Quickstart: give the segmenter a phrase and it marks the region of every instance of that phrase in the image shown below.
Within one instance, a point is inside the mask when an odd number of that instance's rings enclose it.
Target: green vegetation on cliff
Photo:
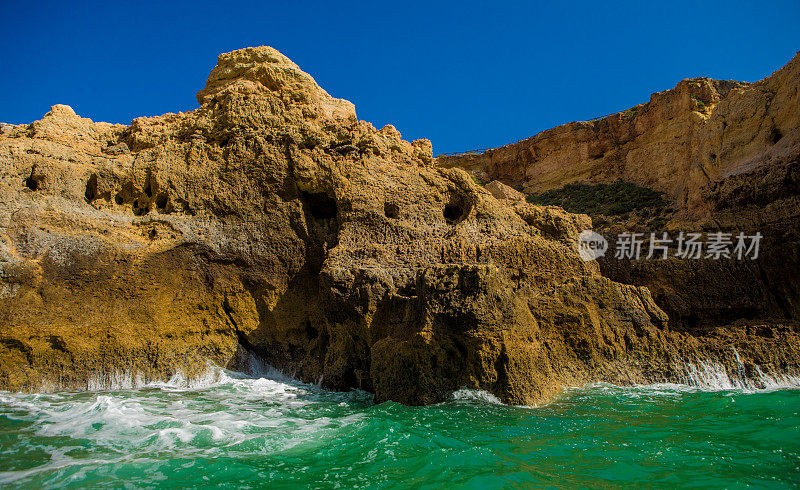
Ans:
[[[587,214],[591,216],[604,215],[620,215],[643,208],[663,208],[666,203],[660,192],[625,181],[619,180],[608,184],[603,183],[599,184],[576,183],[568,184],[561,188],[527,196],[528,203],[559,206],[570,212]]]

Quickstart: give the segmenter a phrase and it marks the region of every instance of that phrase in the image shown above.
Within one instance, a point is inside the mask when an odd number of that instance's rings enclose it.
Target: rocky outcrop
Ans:
[[[753,171],[762,165],[778,165],[796,161],[800,150],[800,103],[798,92],[800,84],[800,53],[785,66],[766,79],[753,83],[697,78],[683,80],[673,89],[653,94],[648,102],[618,113],[589,121],[567,123],[515,143],[482,152],[439,156],[436,163],[443,168],[457,167],[468,170],[484,181],[498,179],[532,194],[561,187],[572,182],[610,182],[619,179],[664,192],[680,207],[694,217],[707,216],[711,209],[703,195],[706,190],[733,176]]]
[[[549,399],[565,385],[602,380],[623,383],[680,380],[683,361],[710,357],[735,370],[730,331],[698,337],[669,330],[667,316],[653,301],[647,288],[613,282],[577,255],[577,233],[589,226],[588,218],[551,207],[501,203],[462,170],[434,167],[429,140],[406,142],[392,125],[378,130],[357,118],[352,103],[330,97],[311,77],[274,49],[262,47],[222,54],[198,98],[201,107],[191,112],[136,119],[128,126],[92,122],[59,105],[31,125],[2,126],[0,150],[0,389],[82,388],[166,379],[179,372],[190,378],[202,374],[208,362],[241,370],[253,356],[296,376],[336,390],[359,388],[374,392],[377,399],[414,404],[436,403],[461,387],[489,390],[508,403],[531,404]],[[741,331],[734,344],[749,370],[784,376],[797,371],[798,341],[793,330],[764,327],[763,336]]]
[[[704,260],[628,261],[605,257],[600,262],[603,274],[617,281],[648,287],[658,305],[669,315],[672,328],[696,333],[731,322],[793,324],[800,320],[800,253],[800,98],[800,54],[785,66],[760,82],[748,83],[697,78],[681,81],[674,89],[652,95],[649,102],[603,118],[560,126],[519,142],[481,153],[437,157],[437,162],[442,168],[462,167],[482,179],[500,179],[534,194],[556,189],[568,193],[570,182],[611,183],[620,180],[663,192],[675,211],[647,210],[613,216],[595,215],[595,227],[611,240],[622,231],[649,232],[703,232],[720,231],[764,234],[758,261]]]
[[[525,202],[525,196],[526,195],[499,181],[495,180],[485,185],[485,188],[497,199],[501,201],[506,201],[510,204],[521,203]]]

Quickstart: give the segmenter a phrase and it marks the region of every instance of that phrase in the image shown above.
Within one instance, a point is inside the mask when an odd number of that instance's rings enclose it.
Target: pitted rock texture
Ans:
[[[671,328],[696,333],[729,323],[763,323],[796,325],[800,320],[800,100],[800,55],[796,55],[788,64],[760,82],[749,83],[698,78],[681,81],[674,89],[651,95],[650,101],[619,113],[585,122],[575,122],[551,129],[519,142],[476,154],[437,157],[437,164],[443,168],[458,167],[469,171],[479,179],[498,179],[532,193],[560,189],[573,182],[611,183],[619,179],[663,192],[676,210],[654,221],[649,213],[629,213],[619,216],[595,216],[595,227],[613,241],[619,232],[671,233],[673,239],[682,231],[706,233],[716,231],[764,235],[757,261],[707,260],[628,261],[607,256],[600,261],[603,274],[619,282],[649,287],[658,305],[669,315]]]
[[[198,98],[201,107],[190,112],[135,119],[129,126],[90,122],[60,104],[32,125],[3,126],[0,147],[0,389],[84,388],[126,379],[142,382],[165,379],[179,372],[190,378],[202,374],[208,362],[242,370],[245,352],[303,380],[338,390],[358,388],[374,392],[378,401],[424,404],[439,402],[461,387],[489,390],[507,403],[532,404],[550,399],[564,386],[595,381],[626,383],[677,380],[676,362],[712,353],[730,359],[728,336],[696,338],[667,329],[668,319],[644,287],[619,284],[601,276],[597,264],[584,262],[577,253],[577,233],[590,226],[588,216],[568,214],[557,208],[501,203],[463,171],[433,166],[430,141],[406,142],[392,125],[379,130],[357,118],[351,103],[332,98],[285,56],[263,46],[222,54]],[[742,334],[736,345],[742,357],[767,372],[789,373],[797,368],[795,333],[782,331],[771,337]]]
[[[525,199],[525,195],[521,192],[499,181],[495,180],[485,185],[485,188],[497,199],[501,201],[506,201],[510,204],[519,203],[524,203]]]
[[[733,176],[750,172],[764,165],[778,165],[796,161],[800,152],[800,53],[788,64],[765,79],[755,83],[711,79],[703,77],[683,80],[673,89],[653,94],[648,102],[618,113],[589,121],[573,122],[547,130],[518,142],[482,152],[437,157],[437,164],[445,168],[456,167],[468,170],[484,181],[497,179],[509,185],[535,193],[557,188],[573,182],[612,182],[619,179],[663,192],[692,217],[708,216],[711,210],[703,194]]]

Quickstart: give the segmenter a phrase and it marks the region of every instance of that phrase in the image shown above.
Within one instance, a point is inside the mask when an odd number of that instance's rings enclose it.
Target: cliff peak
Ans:
[[[285,104],[306,106],[327,119],[341,119],[353,122],[357,121],[354,104],[346,100],[334,98],[318,85],[314,78],[277,50],[268,46],[244,48],[219,55],[217,64],[208,77],[205,88],[197,93],[198,104],[205,105],[231,92],[258,94],[277,97],[283,100]]]

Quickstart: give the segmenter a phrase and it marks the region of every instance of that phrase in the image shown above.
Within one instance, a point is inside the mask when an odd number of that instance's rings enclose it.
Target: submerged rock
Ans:
[[[668,330],[666,314],[654,303],[647,288],[621,284],[601,276],[597,263],[583,261],[577,253],[577,234],[591,225],[588,217],[549,207],[501,203],[462,170],[434,167],[429,140],[406,142],[392,125],[379,129],[357,119],[352,103],[331,97],[292,62],[272,48],[259,47],[222,54],[198,98],[202,107],[190,112],[136,119],[128,126],[91,122],[59,104],[34,124],[3,129],[0,146],[0,389],[85,388],[123,377],[145,381],[169,378],[178,371],[190,378],[204,372],[208,362],[241,370],[250,353],[296,377],[337,390],[358,388],[374,392],[378,401],[391,400],[409,404],[436,403],[461,387],[486,390],[508,403],[533,404],[549,399],[564,386],[593,381],[625,383],[679,380],[678,362],[700,356],[731,364],[726,334],[700,339]],[[770,337],[743,334],[737,352],[747,360],[757,353],[764,372],[789,372],[798,366],[796,333],[782,329]]]

